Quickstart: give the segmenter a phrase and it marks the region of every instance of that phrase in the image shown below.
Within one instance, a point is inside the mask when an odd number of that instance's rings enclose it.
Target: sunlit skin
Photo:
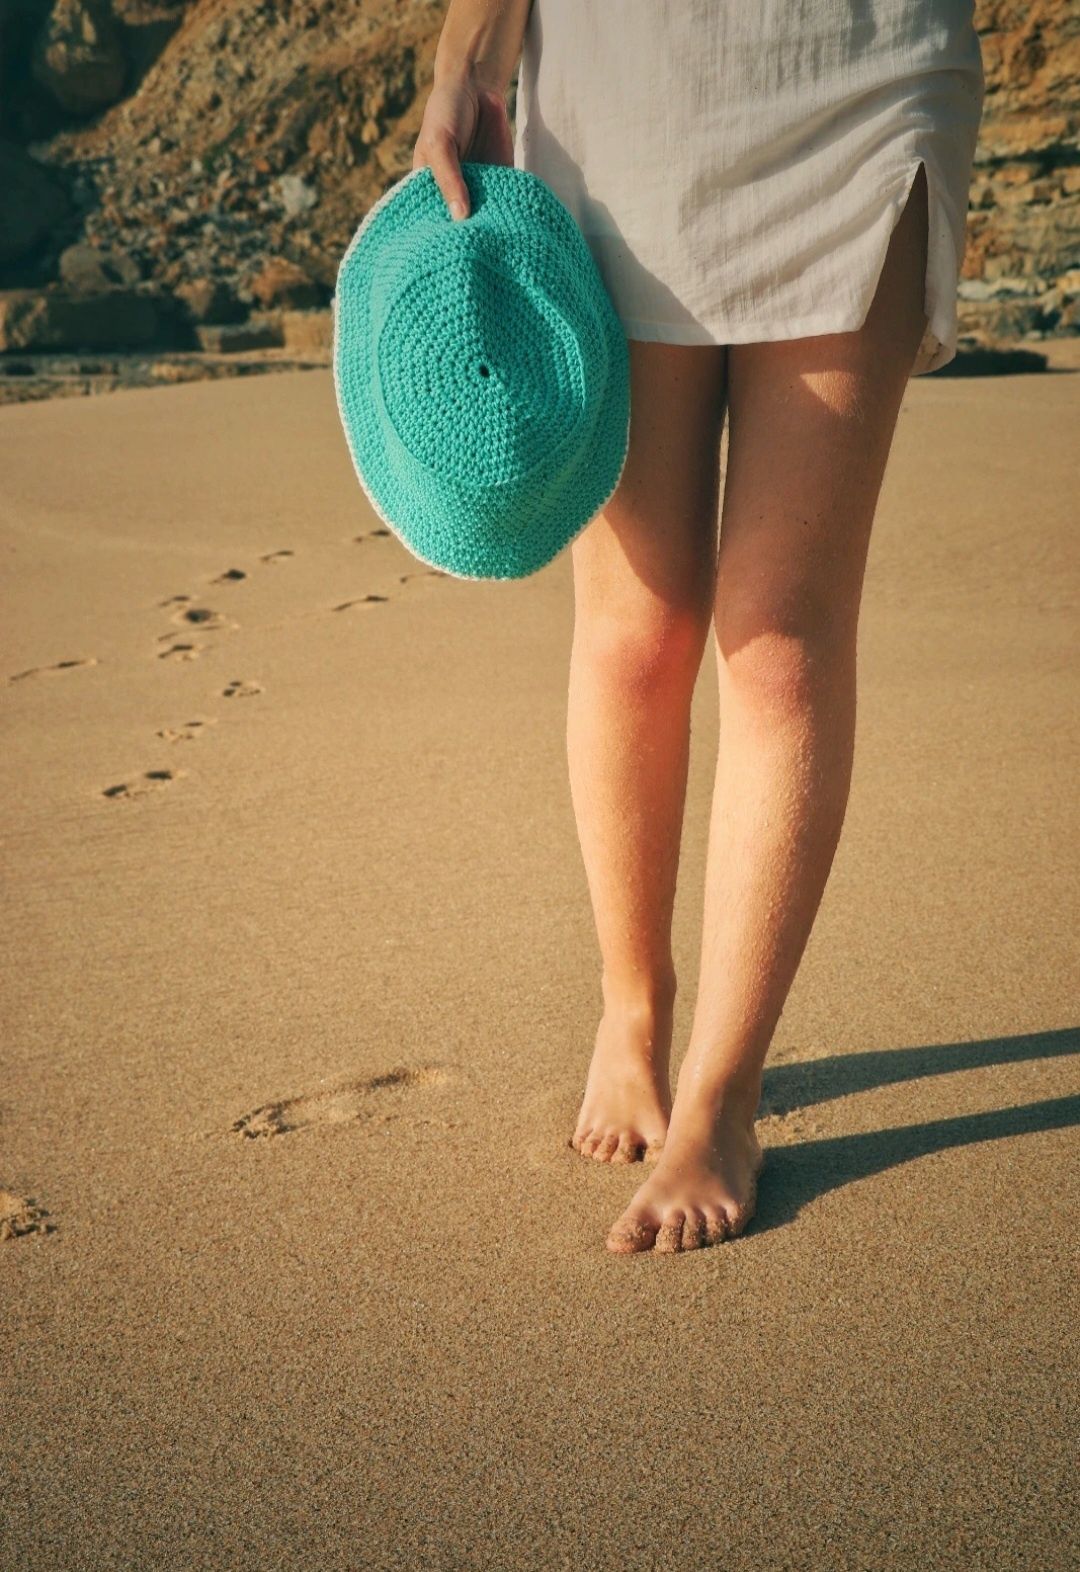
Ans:
[[[853,333],[697,348],[631,341],[632,415],[627,465],[611,502],[571,545],[576,605],[566,725],[570,784],[601,954],[603,1010],[571,1146],[587,1160],[621,1164],[644,1160],[652,1169],[606,1237],[609,1250],[675,1252],[735,1238],[752,1219],[763,1153],[754,1131],[764,1060],[820,904],[845,816],[853,762],[858,614],[872,523],[900,405],[925,325],[927,190],[921,168],[892,235],[866,322]],[[459,161],[513,162],[505,95],[528,15],[528,0],[451,0],[436,54],[434,80],[413,154],[413,167],[429,165],[454,219],[468,216],[470,198]],[[710,630],[718,670],[721,736],[711,817],[698,988],[689,1041],[672,1096],[669,1074],[676,981],[671,949],[671,922],[686,788],[691,698]],[[725,410],[728,417],[728,458],[720,518],[717,463]]]
[[[651,1170],[606,1237],[612,1252],[680,1251],[737,1237],[753,1217],[762,1153],[754,1127],[765,1057],[819,907],[846,813],[854,750],[857,622],[872,523],[902,397],[925,324],[926,186],[921,170],[895,228],[867,321],[857,332],[721,348],[632,343],[632,445],[613,501],[572,545],[576,608],[566,729],[572,794],[600,946],[604,1008],[572,1146],[590,1161],[650,1162]],[[668,1074],[675,981],[670,933],[687,773],[691,693],[710,630],[719,679],[720,741],[710,826],[698,989],[689,1038],[672,1099]],[[718,442],[725,406],[729,421],[727,468],[717,539]]]

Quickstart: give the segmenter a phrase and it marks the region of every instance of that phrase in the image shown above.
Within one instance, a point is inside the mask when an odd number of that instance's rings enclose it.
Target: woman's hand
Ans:
[[[469,192],[459,165],[465,160],[504,165],[513,165],[513,140],[504,95],[493,89],[477,85],[468,75],[462,74],[436,82],[428,98],[413,154],[412,169],[429,166],[454,220],[468,216],[470,208]]]

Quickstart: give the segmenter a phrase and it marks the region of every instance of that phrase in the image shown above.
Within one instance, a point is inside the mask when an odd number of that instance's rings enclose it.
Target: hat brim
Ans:
[[[340,264],[333,302],[333,370],[336,402],[356,476],[374,511],[418,560],[457,578],[490,582],[525,577],[547,565],[595,518],[617,489],[628,453],[630,416],[629,357],[625,333],[598,273],[595,302],[610,361],[610,383],[598,408],[591,440],[540,487],[535,474],[500,489],[499,512],[507,525],[492,537],[448,521],[468,519],[472,491],[467,484],[426,473],[422,492],[403,491],[394,469],[387,435],[366,378],[372,362],[370,284],[376,252],[403,233],[398,212],[387,224],[388,209],[405,185],[417,179],[431,184],[431,201],[416,210],[422,219],[452,222],[430,169],[424,166],[408,172],[373,205],[358,228]],[[531,172],[514,169],[511,176],[543,186],[543,200],[569,221],[567,243],[579,245],[595,268],[581,231],[550,188]],[[462,165],[475,204],[484,172],[504,167]],[[497,204],[492,204],[487,221],[498,223]]]

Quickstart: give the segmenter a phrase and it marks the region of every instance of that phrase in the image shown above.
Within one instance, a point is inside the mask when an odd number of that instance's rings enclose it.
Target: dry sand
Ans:
[[[598,959],[566,780],[562,737],[572,601],[569,557],[518,585],[472,585],[429,573],[378,527],[351,472],[326,372],[11,407],[0,412],[4,742],[3,1070],[0,1085],[0,1285],[4,1348],[2,1569],[597,1569],[1066,1568],[1075,1552],[1075,1303],[1078,1086],[1075,591],[1080,375],[909,383],[875,527],[862,617],[859,734],[851,805],[829,889],[770,1056],[761,1131],[772,1152],[756,1222],[740,1241],[685,1256],[614,1257],[602,1242],[643,1172],[587,1163],[567,1148],[598,1014]],[[705,835],[717,726],[711,657],[699,680],[676,938],[682,976],[676,1063],[693,1006]]]

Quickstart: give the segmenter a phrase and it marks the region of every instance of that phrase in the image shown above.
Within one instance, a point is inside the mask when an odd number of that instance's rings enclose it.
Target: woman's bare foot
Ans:
[[[575,1131],[569,1144],[584,1157],[620,1164],[657,1157],[663,1146],[671,1112],[671,1096],[668,1075],[671,1041],[673,1005],[662,1003],[638,1007],[607,1006],[598,1029],[584,1096]]]
[[[610,1230],[606,1248],[616,1253],[677,1252],[722,1242],[741,1233],[752,1218],[756,1200],[757,1180],[764,1158],[754,1127],[756,1103],[741,1099],[676,1096],[666,1143],[654,1173],[639,1187],[630,1204]]]

